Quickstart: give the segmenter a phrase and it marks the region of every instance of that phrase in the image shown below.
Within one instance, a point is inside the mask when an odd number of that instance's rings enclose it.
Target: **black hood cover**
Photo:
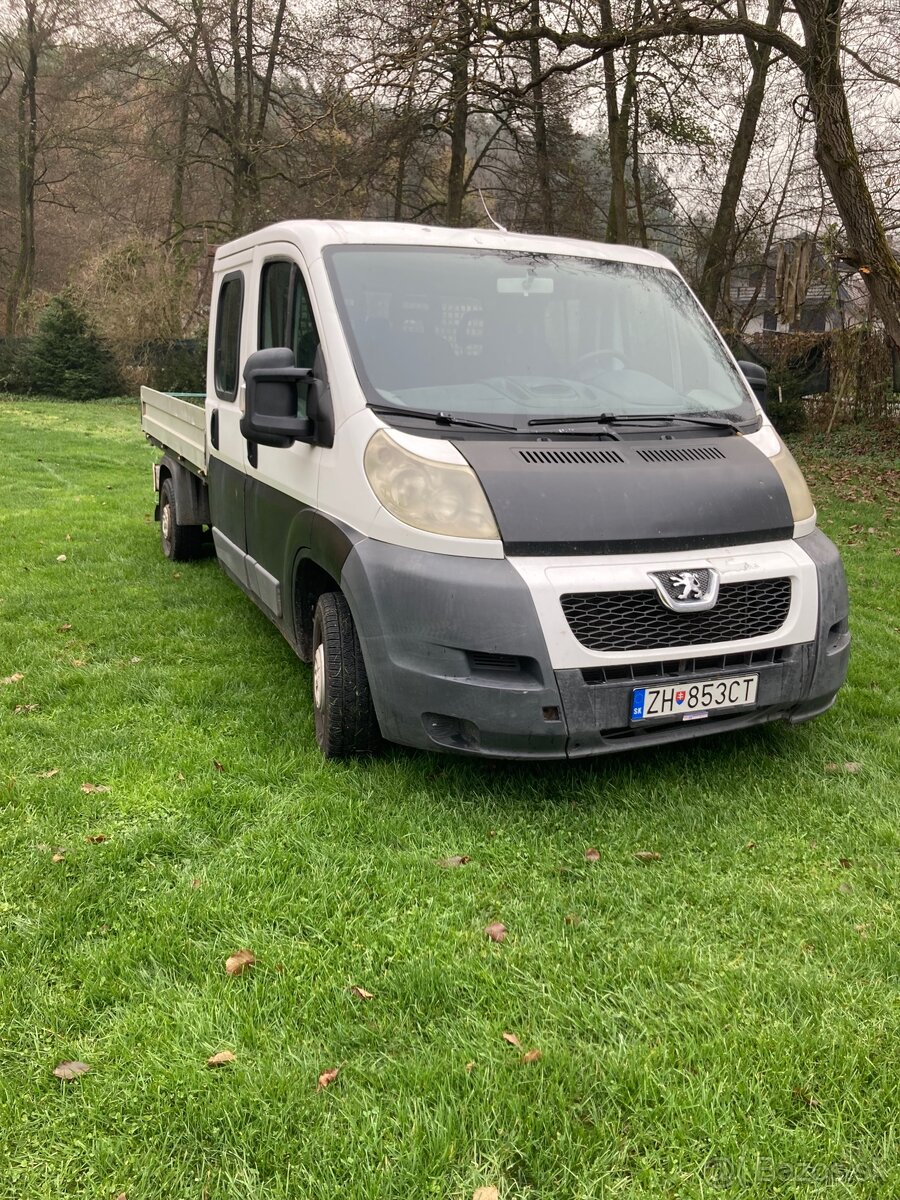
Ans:
[[[784,486],[768,459],[742,436],[703,440],[623,442],[597,441],[503,441],[461,438],[453,442],[474,469],[491,504],[507,554],[522,555],[625,553],[700,548],[793,537],[793,516]]]

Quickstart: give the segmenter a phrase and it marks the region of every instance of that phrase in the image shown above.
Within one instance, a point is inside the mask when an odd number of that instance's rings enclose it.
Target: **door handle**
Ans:
[[[210,424],[210,439],[213,449],[219,449],[219,413],[217,408],[211,413]]]

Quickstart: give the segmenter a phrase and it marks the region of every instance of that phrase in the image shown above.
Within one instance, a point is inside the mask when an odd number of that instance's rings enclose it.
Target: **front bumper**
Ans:
[[[357,624],[377,715],[385,739],[409,746],[502,758],[566,759],[693,739],[716,732],[746,728],[780,719],[796,723],[812,718],[830,707],[846,675],[849,656],[846,583],[837,550],[819,531],[797,541],[815,565],[819,611],[812,640],[742,653],[719,654],[714,646],[698,657],[684,658],[679,651],[657,652],[658,663],[640,662],[631,667],[554,669],[531,590],[508,560],[460,558],[413,550],[371,540],[358,542],[343,566],[341,584]],[[679,678],[713,679],[749,671],[759,672],[758,706],[697,721],[632,726],[629,722],[632,688]]]

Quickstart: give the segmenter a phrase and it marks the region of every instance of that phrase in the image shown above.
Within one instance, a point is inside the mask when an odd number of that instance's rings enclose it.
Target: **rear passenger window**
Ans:
[[[222,399],[233,400],[237,389],[239,364],[241,321],[243,293],[243,277],[240,272],[226,277],[220,289],[218,301],[214,356],[214,378],[217,395]]]

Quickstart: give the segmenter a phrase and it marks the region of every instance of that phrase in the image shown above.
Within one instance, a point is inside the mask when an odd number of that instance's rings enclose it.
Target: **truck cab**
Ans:
[[[847,589],[837,550],[821,532],[803,476],[760,404],[761,379],[744,374],[674,266],[651,251],[515,233],[361,222],[294,221],[274,225],[218,249],[214,269],[205,407],[143,389],[144,429],[165,453],[155,470],[163,546],[171,558],[198,554],[207,527],[223,570],[264,610],[311,669],[316,738],[327,757],[368,753],[383,739],[419,748],[523,759],[576,758],[741,729],[775,720],[803,722],[829,709],[845,677],[849,653]]]

